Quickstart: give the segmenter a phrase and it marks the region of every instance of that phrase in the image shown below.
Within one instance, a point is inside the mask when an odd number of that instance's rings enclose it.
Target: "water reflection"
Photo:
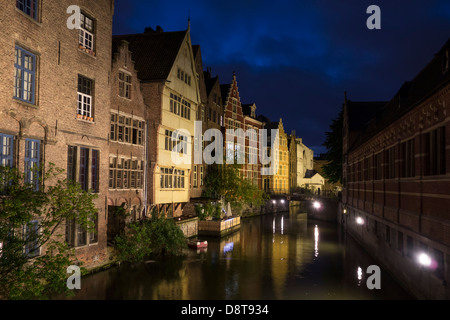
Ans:
[[[125,265],[82,278],[82,289],[75,298],[80,299],[168,299],[189,300],[212,299],[343,299],[372,299],[383,297],[378,290],[369,290],[361,284],[362,274],[358,276],[359,283],[355,284],[354,273],[357,267],[373,263],[357,245],[340,242],[336,226],[321,221],[308,221],[306,214],[293,211],[289,213],[277,213],[244,219],[239,230],[223,238],[206,238],[208,245],[207,250],[186,249],[184,257],[167,259],[130,266]],[[390,288],[383,276],[383,284],[386,290],[394,290],[399,296],[408,297],[397,287]]]

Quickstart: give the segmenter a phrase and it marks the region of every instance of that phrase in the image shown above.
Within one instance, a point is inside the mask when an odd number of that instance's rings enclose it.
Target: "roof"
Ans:
[[[349,129],[359,129],[364,131],[363,135],[354,147],[363,143],[410,111],[439,90],[450,83],[450,70],[444,71],[443,69],[445,61],[448,61],[448,53],[450,49],[450,37],[445,44],[427,65],[410,81],[405,82],[391,100],[383,104],[382,102],[364,102],[354,103],[350,102],[348,110],[349,120]]]
[[[371,121],[375,118],[379,116],[382,112],[387,103],[386,101],[380,102],[356,102],[349,100],[346,101],[347,107],[347,113],[350,131],[364,131],[368,126]]]
[[[157,32],[150,28],[146,28],[145,32],[140,34],[118,35],[113,36],[113,51],[116,46],[117,41],[124,40],[129,41],[129,49],[132,53],[132,57],[135,62],[135,67],[138,72],[138,76],[141,81],[154,81],[167,79],[174,64],[179,51],[188,31],[164,32],[159,28]]]
[[[225,106],[227,105],[227,101],[230,89],[232,84],[221,84],[220,86],[221,94],[223,102],[224,107]]]
[[[304,179],[305,178],[312,178],[315,174],[319,173],[315,170],[307,169],[305,173]]]

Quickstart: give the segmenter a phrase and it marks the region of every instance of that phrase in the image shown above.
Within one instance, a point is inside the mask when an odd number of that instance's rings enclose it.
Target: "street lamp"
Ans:
[[[320,202],[316,201],[313,203],[313,207],[316,209],[320,209],[321,207],[321,206]]]

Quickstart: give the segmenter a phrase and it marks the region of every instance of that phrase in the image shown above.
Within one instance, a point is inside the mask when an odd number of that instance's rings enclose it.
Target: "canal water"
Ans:
[[[343,235],[338,226],[327,222],[308,219],[307,215],[291,209],[291,212],[269,214],[243,219],[239,230],[223,238],[208,238],[208,248],[202,250],[186,249],[184,257],[159,260],[133,265],[123,265],[81,278],[81,287],[74,299],[126,300],[130,299],[161,300],[314,300],[344,299],[359,300],[388,299],[412,299],[381,267],[380,289],[369,289],[366,284],[372,273],[367,271],[368,266],[377,264],[351,237]]]

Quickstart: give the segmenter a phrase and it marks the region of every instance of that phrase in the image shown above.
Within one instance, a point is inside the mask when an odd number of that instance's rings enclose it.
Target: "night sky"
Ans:
[[[213,76],[218,75],[221,84],[231,83],[232,71],[236,72],[239,90],[242,103],[256,103],[258,114],[263,114],[275,122],[281,117],[288,134],[293,130],[317,154],[326,151],[322,145],[332,120],[336,118],[342,106],[345,90],[350,101],[378,101],[391,100],[404,82],[410,80],[425,67],[450,36],[450,0],[424,1],[339,0],[285,1],[244,0],[212,1],[185,1],[115,0],[115,11],[113,29],[114,34],[142,33],[147,26],[154,28],[159,25],[166,31],[178,31],[187,29],[189,14],[191,21],[191,33],[192,43],[201,45],[204,68],[210,67]],[[366,11],[371,4],[381,8],[381,30],[369,30],[365,24],[370,15]]]

